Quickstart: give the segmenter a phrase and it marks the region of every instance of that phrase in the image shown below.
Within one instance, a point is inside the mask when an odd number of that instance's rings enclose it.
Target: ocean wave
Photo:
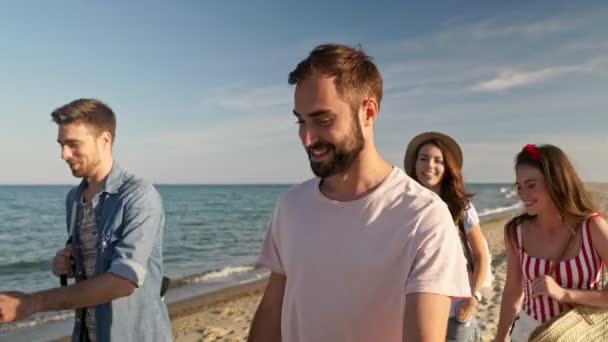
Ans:
[[[212,271],[196,276],[192,276],[185,279],[184,280],[185,283],[198,283],[225,279],[235,275],[254,271],[257,268],[254,266],[229,266],[221,269]]]
[[[74,316],[74,310],[66,310],[62,311],[39,313],[34,315],[28,319],[10,323],[0,325],[0,338],[2,333],[13,330],[31,327],[44,323],[54,321],[62,320],[70,318]]]
[[[174,278],[171,282],[172,287],[177,287],[189,284],[198,284],[205,283],[214,284],[218,281],[221,285],[224,281],[228,285],[235,282],[239,284],[245,283],[265,277],[268,273],[263,269],[258,268],[254,265],[243,265],[241,266],[229,266],[216,270],[209,271],[201,274],[192,275],[182,278]],[[71,318],[75,315],[71,309],[70,311],[48,312],[36,314],[29,319],[11,323],[0,325],[0,340],[2,340],[1,335],[6,332],[17,329],[32,327],[43,323]],[[246,274],[251,272],[251,275]]]
[[[504,187],[500,188],[500,192],[503,193],[505,198],[509,199],[514,197],[517,196],[517,192],[515,187],[513,186],[509,186],[511,187]]]
[[[517,203],[507,206],[502,207],[492,208],[481,209],[477,214],[481,217],[502,213],[512,211],[514,211],[522,208],[522,206],[521,202],[517,202]]]
[[[6,274],[18,272],[19,273],[29,273],[39,271],[45,271],[50,270],[50,259],[45,259],[43,260],[35,260],[31,261],[27,260],[17,260],[13,262],[6,264],[0,265],[0,274]]]

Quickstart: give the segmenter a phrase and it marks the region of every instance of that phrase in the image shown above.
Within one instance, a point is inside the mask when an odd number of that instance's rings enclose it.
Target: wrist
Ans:
[[[568,289],[561,288],[560,295],[557,299],[560,302],[569,303],[571,298],[570,297],[570,293]]]
[[[25,294],[22,298],[22,304],[24,312],[29,316],[35,313],[45,311],[42,302],[41,295],[38,293],[31,293],[29,294]]]
[[[482,299],[482,295],[480,291],[473,288],[471,290],[472,298],[477,299],[475,300],[479,303],[481,303]]]

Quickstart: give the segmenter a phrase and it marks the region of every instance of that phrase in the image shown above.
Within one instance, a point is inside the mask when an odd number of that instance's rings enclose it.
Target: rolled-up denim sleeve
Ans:
[[[165,222],[164,211],[161,197],[154,187],[150,186],[137,188],[125,205],[123,215],[123,231],[122,236],[115,246],[110,267],[109,272],[130,281],[138,287],[142,286],[146,277],[148,261],[153,248],[156,243],[160,243],[159,238]]]

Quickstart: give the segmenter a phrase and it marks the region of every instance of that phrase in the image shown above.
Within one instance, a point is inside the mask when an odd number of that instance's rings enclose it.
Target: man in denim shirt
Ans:
[[[0,322],[22,319],[37,312],[71,309],[76,309],[76,316],[72,339],[77,342],[100,341],[172,341],[172,334],[167,309],[160,296],[163,271],[162,260],[162,242],[165,219],[161,196],[152,185],[128,173],[115,163],[112,156],[112,144],[115,138],[116,119],[111,109],[100,101],[92,99],[80,99],[57,109],[52,113],[53,121],[59,125],[58,142],[61,147],[61,157],[68,163],[73,175],[83,179],[80,185],[69,192],[66,203],[66,215],[71,244],[59,251],[53,260],[53,273],[58,276],[65,275],[76,278],[74,285],[27,294],[14,292],[0,294]]]

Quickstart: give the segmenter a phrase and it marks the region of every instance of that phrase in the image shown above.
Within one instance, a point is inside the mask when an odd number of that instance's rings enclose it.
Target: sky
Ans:
[[[297,183],[312,176],[293,116],[293,88],[287,84],[287,74],[317,45],[330,42],[362,47],[374,59],[384,79],[384,96],[375,132],[378,150],[390,162],[401,167],[406,143],[419,132],[433,130],[450,134],[461,144],[464,154],[464,177],[467,182],[514,182],[513,157],[527,143],[555,143],[569,155],[584,181],[608,182],[608,13],[608,3],[599,1],[462,1],[412,2],[374,1],[199,1],[91,1],[6,1],[0,11],[0,184],[70,184],[77,183],[60,157],[56,125],[50,121],[51,110],[80,97],[95,97],[110,105],[117,114],[116,161],[125,168],[156,183]]]

